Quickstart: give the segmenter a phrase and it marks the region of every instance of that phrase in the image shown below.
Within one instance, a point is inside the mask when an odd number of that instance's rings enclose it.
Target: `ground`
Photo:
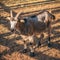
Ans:
[[[35,57],[31,57],[29,56],[29,52],[28,52],[24,54],[21,52],[23,49],[23,42],[21,41],[21,37],[17,34],[15,34],[11,33],[10,28],[9,30],[10,25],[9,24],[9,20],[6,19],[6,16],[9,16],[9,9],[7,13],[7,9],[6,11],[4,10],[2,11],[0,11],[0,60],[60,60],[60,11],[58,12],[54,11],[57,13],[54,14],[56,18],[53,22],[52,20],[52,25],[51,38],[51,44],[52,44],[51,48],[48,48],[46,42],[45,44],[45,40],[47,40],[47,37],[45,32],[44,34],[44,38],[42,42],[41,40],[42,46],[40,47],[35,49],[36,56]],[[27,8],[22,9],[25,11],[30,11],[29,8],[25,9]],[[20,9],[20,8],[13,11],[18,12]],[[40,6],[39,5],[37,9],[34,10],[39,10]],[[56,7],[58,5],[59,6],[57,3]],[[54,4],[53,7],[55,7]]]

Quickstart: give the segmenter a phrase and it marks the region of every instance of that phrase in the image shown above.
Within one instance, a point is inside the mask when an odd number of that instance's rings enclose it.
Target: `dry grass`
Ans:
[[[21,37],[17,34],[12,34],[9,29],[9,21],[5,19],[7,18],[4,17],[9,16],[9,13],[5,11],[0,11],[0,16],[1,14],[0,19],[0,60],[60,60],[60,12],[53,15],[57,16],[56,17],[56,20],[52,22],[52,32],[51,37],[52,47],[49,49],[46,44],[42,44],[42,47],[37,48],[36,47],[35,52],[37,55],[35,57],[31,57],[29,56],[29,52],[28,52],[25,54],[21,53],[21,52],[23,49],[23,42],[21,41]],[[23,9],[23,11],[27,12],[28,11],[33,11],[31,10],[30,9],[33,9],[33,5],[32,8],[31,6],[29,10],[29,6],[26,10],[26,8]],[[17,11],[22,11],[21,9],[17,9],[13,11],[19,12]],[[40,8],[39,9],[40,5],[37,9],[34,7],[35,10],[39,10]],[[44,42],[47,38],[46,36],[44,39]],[[54,4],[53,7],[55,7]],[[47,34],[45,33],[44,33],[45,35]]]
[[[0,0],[0,2],[4,3],[6,5],[10,5],[11,6],[12,5],[23,4],[35,2],[40,2],[45,1],[47,0]]]

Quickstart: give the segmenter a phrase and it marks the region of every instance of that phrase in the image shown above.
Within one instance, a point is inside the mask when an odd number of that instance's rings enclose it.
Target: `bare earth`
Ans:
[[[9,29],[9,25],[10,27],[9,22],[6,18],[4,17],[9,16],[9,12],[7,12],[4,10],[5,11],[0,11],[0,60],[60,60],[60,11],[55,14],[54,14],[56,18],[55,21],[52,22],[52,28],[51,35],[51,39],[52,47],[50,48],[48,48],[46,43],[44,43],[46,39],[47,41],[47,37],[46,33],[44,33],[45,37],[44,35],[44,40],[40,42],[43,43],[41,47],[35,49],[36,56],[35,57],[31,57],[29,56],[29,52],[28,52],[24,54],[21,52],[23,49],[23,43],[20,36],[17,34],[12,34]],[[22,10],[26,11],[30,11],[29,8],[25,9],[25,8]],[[20,8],[13,11],[18,12],[19,10],[22,11]],[[39,7],[36,9],[36,6],[35,9],[36,10],[39,10]],[[58,5],[59,7],[60,5],[57,4],[56,7]],[[55,7],[54,4],[53,7]]]

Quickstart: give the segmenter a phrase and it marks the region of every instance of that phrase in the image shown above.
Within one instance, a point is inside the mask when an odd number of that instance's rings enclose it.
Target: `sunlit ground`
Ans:
[[[60,12],[57,12],[54,14],[56,18],[55,21],[52,22],[52,26],[51,39],[52,47],[50,48],[46,47],[48,46],[44,44],[43,43],[41,47],[35,49],[36,56],[35,57],[31,57],[29,56],[29,52],[28,52],[25,54],[21,53],[21,52],[23,49],[23,42],[21,41],[21,37],[17,34],[12,34],[9,29],[9,25],[10,27],[9,23],[8,19],[7,21],[5,17],[8,16],[10,16],[9,11],[8,13],[5,9],[4,11],[0,11],[0,16],[1,14],[0,19],[0,60],[60,60]],[[25,8],[22,10],[19,8],[13,11],[16,11],[14,12],[22,11],[23,13],[23,11],[27,12],[28,11],[32,11],[32,8],[34,8],[34,10],[38,10],[41,8],[39,8],[40,6],[36,9],[37,5],[36,7],[30,7],[30,10],[29,7],[27,9]],[[44,41],[40,41],[43,42],[47,39],[46,34],[47,33],[44,33],[45,37],[44,36]],[[43,8],[49,7],[47,6]],[[58,5],[59,6],[57,3],[56,7]],[[55,7],[55,5],[52,6]]]

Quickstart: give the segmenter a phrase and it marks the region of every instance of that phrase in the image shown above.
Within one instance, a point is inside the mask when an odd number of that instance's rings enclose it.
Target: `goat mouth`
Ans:
[[[13,32],[16,31],[14,29],[10,29],[12,33]]]
[[[19,34],[20,36],[21,32],[15,29],[10,29],[11,33]]]

